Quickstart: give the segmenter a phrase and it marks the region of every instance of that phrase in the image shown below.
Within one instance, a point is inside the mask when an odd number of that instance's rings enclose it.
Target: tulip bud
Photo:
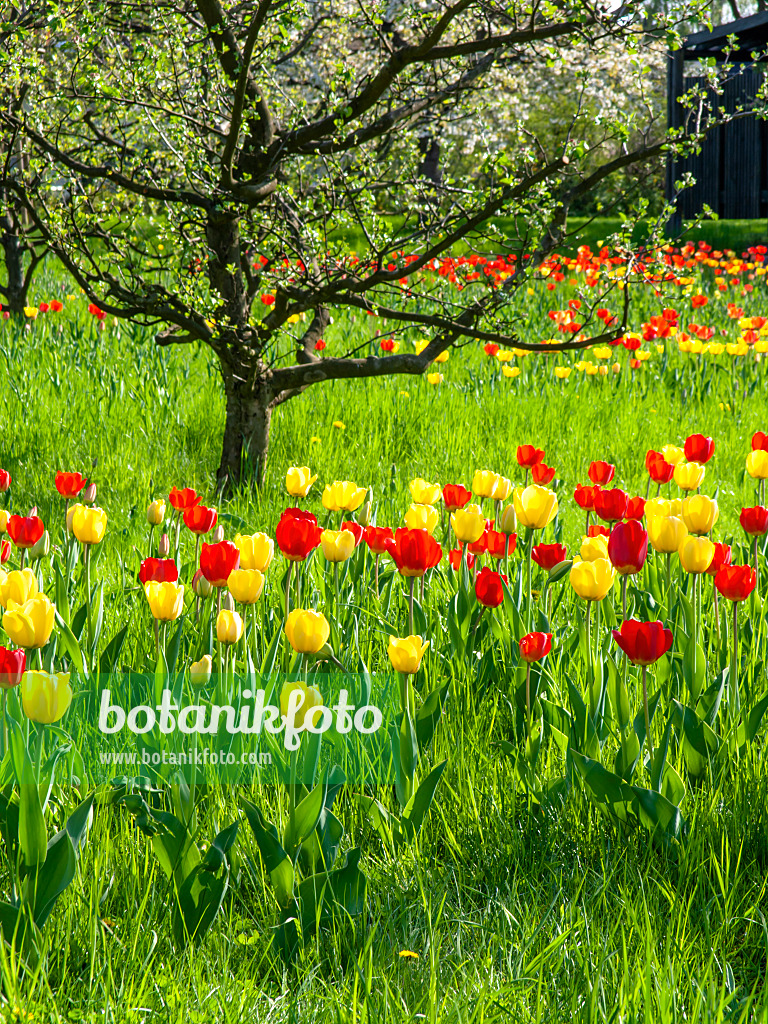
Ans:
[[[28,515],[28,518],[37,517],[38,513],[38,509],[37,506],[33,506]]]
[[[516,532],[517,524],[517,519],[514,507],[513,505],[508,505],[503,510],[499,519],[499,530],[505,534],[510,535]]]
[[[223,609],[231,612],[235,611],[235,605],[234,600],[229,592],[225,592],[223,595],[221,605]]]
[[[224,527],[220,525],[213,531],[211,543],[215,544],[220,543],[224,540]]]
[[[170,554],[170,541],[168,533],[163,533],[160,539],[158,550],[160,558],[168,558]]]
[[[211,593],[213,588],[211,583],[207,580],[199,569],[194,575],[192,583],[193,592],[200,598],[207,598]]]
[[[212,659],[210,655],[205,655],[197,662],[193,662],[190,666],[190,682],[196,686],[205,686],[210,680],[212,672]]]
[[[50,533],[46,530],[37,542],[29,550],[30,559],[35,560],[40,559],[48,555],[50,551]]]
[[[369,499],[362,507],[358,513],[357,520],[359,524],[365,527],[369,526],[371,521],[372,503]]]
[[[158,526],[162,524],[165,516],[165,502],[161,499],[157,499],[152,501],[147,510],[146,517],[150,526]]]
[[[4,564],[8,562],[10,558],[11,550],[11,546],[9,541],[5,540],[0,546],[0,564]]]
[[[97,492],[96,484],[92,482],[88,486],[83,493],[83,498],[84,502],[91,504],[95,502],[96,498]]]

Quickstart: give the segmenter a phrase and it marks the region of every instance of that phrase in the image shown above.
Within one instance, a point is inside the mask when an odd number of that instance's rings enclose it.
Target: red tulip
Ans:
[[[666,461],[661,453],[654,450],[649,450],[646,455],[645,465],[651,479],[654,483],[661,484],[669,483],[672,479],[674,474],[674,465]]]
[[[752,450],[759,450],[768,451],[768,435],[760,430],[753,435],[751,443]],[[0,490],[3,490],[2,486],[0,486]]]
[[[194,533],[198,535],[203,535],[209,533],[217,525],[217,510],[215,509],[206,507],[200,504],[196,504],[184,510],[183,517],[185,525]]]
[[[0,468],[0,493],[6,493],[10,487],[11,483],[11,476],[9,472]]]
[[[526,662],[532,663],[540,660],[548,654],[552,648],[552,633],[536,632],[525,635],[519,642],[519,649],[521,658]]]
[[[533,561],[544,570],[549,571],[567,558],[567,546],[560,544],[540,544],[533,547],[531,551],[531,556]]]
[[[591,524],[588,528],[587,535],[589,537],[601,536],[610,537],[610,529],[599,524]]]
[[[692,434],[686,440],[684,446],[684,451],[687,462],[693,461],[702,464],[706,463],[713,456],[715,448],[715,443],[713,439],[702,434]]]
[[[342,521],[342,529],[352,533],[355,538],[355,548],[359,545],[363,538],[364,534],[364,527],[354,521]]]
[[[753,508],[742,508],[739,521],[746,534],[750,537],[757,537],[765,535],[768,530],[768,509],[762,506],[758,506]]]
[[[7,690],[17,686],[20,682],[26,667],[26,653],[22,650],[14,650],[0,646],[0,688]]]
[[[239,567],[240,559],[239,549],[231,541],[223,541],[213,544],[203,544],[200,559],[200,569],[206,579],[215,587],[225,587],[232,572]]]
[[[600,490],[595,494],[594,505],[594,511],[600,518],[607,522],[616,522],[623,519],[627,513],[628,495],[622,490],[618,488],[609,490]]]
[[[478,602],[485,607],[498,607],[503,602],[504,596],[502,581],[506,583],[507,577],[487,567],[483,567],[480,571],[475,582],[475,592]]]
[[[471,491],[461,485],[446,484],[443,489],[443,499],[445,507],[448,512],[453,512],[465,506],[470,500],[472,496]]]
[[[489,530],[490,521],[486,520],[486,526],[484,532],[477,541],[469,543],[468,548],[469,552],[476,556],[485,554],[487,550],[487,537]]]
[[[387,541],[392,540],[393,536],[391,527],[383,527],[367,526],[364,531],[363,537],[371,552],[375,555],[380,555],[386,552],[387,548]]]
[[[87,484],[87,479],[82,477],[80,473],[68,472],[60,472],[56,473],[55,482],[55,486],[59,494],[66,499],[70,499],[76,497]]]
[[[314,514],[295,508],[291,508],[284,511],[276,528],[275,539],[282,554],[291,561],[303,561],[320,544],[322,529],[318,524]]]
[[[12,514],[7,521],[7,532],[16,547],[20,549],[27,549],[33,547],[42,536],[44,532],[44,525],[42,519],[35,515],[27,517]]]
[[[499,345],[494,343],[485,343],[484,351],[488,356],[495,357],[499,350]]]
[[[620,630],[613,629],[612,634],[615,641],[631,662],[636,665],[647,666],[654,663],[670,649],[673,641],[673,633],[658,621],[644,623],[634,619],[630,619],[622,622]]]
[[[176,487],[172,487],[169,496],[169,500],[172,507],[176,510],[182,512],[200,503],[202,499],[196,493],[194,489],[190,488],[185,488],[179,491]]]
[[[599,486],[586,486],[578,484],[574,492],[574,499],[579,507],[585,511],[590,512],[594,512],[594,506],[595,496],[598,490],[600,490]]]
[[[547,466],[544,462],[535,463],[531,468],[532,478],[534,483],[540,485],[545,485],[551,482],[554,478],[556,473],[556,468]]]
[[[178,579],[178,569],[174,559],[164,559],[149,557],[142,561],[139,572],[139,582],[143,585],[149,582],[170,582],[175,583]]]
[[[636,496],[628,499],[627,510],[625,516],[626,520],[639,520],[643,518],[645,510],[645,499],[640,496]]]
[[[603,486],[611,482],[615,474],[615,466],[605,461],[592,461],[588,470],[588,475],[593,484]]]
[[[522,445],[517,447],[517,459],[518,465],[522,468],[531,468],[538,463],[543,461],[545,453],[544,450],[538,449],[531,445]]]
[[[460,543],[457,548],[452,549],[448,552],[449,564],[453,570],[458,571],[460,567],[462,555],[462,546]],[[468,552],[466,557],[468,569],[472,569],[475,562],[475,556]]]
[[[0,564],[4,564],[8,562],[10,557],[11,549],[11,545],[7,540],[3,540],[0,546]]]
[[[488,529],[485,534],[486,540],[486,553],[495,558],[499,558],[511,553],[515,550],[517,535],[513,534],[507,535],[499,531]]]
[[[610,560],[616,571],[623,575],[636,574],[641,570],[646,560],[648,547],[648,534],[637,520],[631,520],[626,523],[618,522],[611,532],[608,541],[608,553]]]
[[[716,576],[720,569],[731,564],[732,553],[731,546],[723,543],[715,543],[715,553],[712,561],[707,571],[708,575]]]
[[[424,529],[414,529],[400,528],[395,531],[394,538],[388,542],[387,551],[392,557],[400,573],[405,576],[422,576],[428,569],[437,565],[442,557],[442,549],[439,543]]]
[[[715,586],[721,595],[732,602],[744,601],[756,587],[756,572],[752,567],[745,565],[726,565],[719,570],[715,578]]]

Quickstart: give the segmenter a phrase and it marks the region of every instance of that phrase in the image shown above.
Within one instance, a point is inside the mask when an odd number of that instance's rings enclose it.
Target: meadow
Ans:
[[[479,469],[524,484],[517,446],[543,448],[559,513],[536,532],[535,543],[567,545],[552,571],[525,564],[528,536],[518,513],[517,542],[500,606],[480,611],[465,551],[457,570],[448,565],[447,516],[438,511],[433,531],[445,554],[408,611],[408,582],[383,555],[378,595],[364,542],[344,564],[334,593],[333,565],[316,554],[301,577],[301,607],[326,613],[337,658],[348,672],[389,673],[388,639],[409,636],[409,624],[431,644],[413,678],[418,700],[442,690],[443,709],[427,742],[418,744],[419,778],[446,761],[421,828],[394,842],[404,801],[383,786],[377,796],[394,820],[388,834],[354,785],[340,789],[333,807],[344,833],[340,852],[359,848],[367,885],[357,912],[330,911],[290,943],[264,839],[243,812],[242,797],[281,829],[296,808],[282,786],[254,782],[200,793],[189,833],[205,858],[226,826],[238,821],[221,908],[196,942],[178,932],[174,888],[133,804],[100,787],[79,849],[77,871],[44,924],[23,949],[0,945],[3,1020],[442,1021],[768,1021],[768,844],[765,694],[765,534],[756,547],[740,527],[741,509],[761,505],[759,483],[744,467],[755,432],[766,431],[764,326],[749,319],[767,315],[763,254],[752,252],[739,262],[725,254],[691,267],[688,283],[635,287],[631,319],[637,342],[600,354],[513,353],[507,362],[475,343],[452,350],[434,378],[396,377],[319,386],[279,408],[274,419],[264,487],[220,502],[212,490],[225,411],[214,361],[202,348],[157,349],[148,330],[102,317],[52,269],[40,275],[31,316],[0,325],[3,372],[0,465],[13,478],[3,506],[24,517],[34,508],[50,533],[51,549],[35,563],[41,586],[58,603],[57,646],[41,657],[75,672],[74,643],[91,670],[74,703],[98,680],[97,667],[156,673],[157,653],[138,568],[167,529],[173,558],[176,526],[149,533],[147,506],[191,486],[217,514],[226,538],[275,532],[284,509],[298,504],[333,529],[343,517],[320,500],[327,485],[348,479],[371,494],[344,515],[384,526],[402,527],[414,480],[471,487]],[[614,579],[592,616],[568,579],[582,543],[585,510],[572,497],[596,459],[616,467],[610,486],[637,497],[685,497],[675,482],[650,490],[645,455],[698,434],[715,440],[699,490],[719,505],[719,518],[703,533],[732,546],[733,565],[759,563],[758,587],[739,604],[737,666],[743,713],[733,706],[732,605],[722,597],[716,618],[712,577],[684,572],[675,557],[668,586],[664,556],[654,550],[627,588],[630,614],[662,620],[673,632],[672,650],[648,671],[656,754],[647,764],[640,671],[623,661],[610,633],[621,624],[621,585]],[[65,529],[65,502],[53,482],[62,469],[87,476],[108,519],[89,577],[103,606],[92,646],[80,614],[86,595],[81,555]],[[225,657],[230,671],[248,676],[289,651],[282,634],[287,566],[276,545],[256,616]],[[216,659],[213,597],[202,599],[202,628],[193,612],[196,539],[181,525],[178,560],[188,596],[173,657],[187,687],[189,664],[206,652]],[[583,268],[571,268],[553,290],[541,275],[519,297],[513,326],[523,340],[551,338],[558,321],[548,315],[587,295]],[[8,751],[2,766],[4,849],[0,897],[20,896],[18,852],[8,840],[16,763]],[[388,334],[373,318],[341,314],[325,338],[328,354],[357,337],[376,352]],[[52,788],[45,814],[49,839],[91,789],[82,778],[78,797],[48,765]],[[552,653],[534,667],[533,698],[517,642],[531,629],[552,633]],[[179,811],[184,802],[166,777],[144,792],[152,815]],[[304,499],[285,492],[288,467],[309,467],[317,479]],[[485,497],[484,514],[501,522],[501,508]],[[289,664],[307,682],[311,658]],[[5,571],[21,567],[20,551],[10,549]],[[109,643],[127,626],[118,654]]]

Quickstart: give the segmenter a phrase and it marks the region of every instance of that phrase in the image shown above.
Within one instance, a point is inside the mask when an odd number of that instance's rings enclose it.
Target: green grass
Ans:
[[[268,947],[277,912],[254,844],[243,824],[241,843],[255,863],[230,890],[221,915],[197,950],[179,952],[170,940],[170,892],[145,840],[123,809],[99,806],[75,882],[58,905],[48,928],[45,966],[20,977],[4,953],[2,1020],[335,1021],[343,1022],[682,1021],[768,1020],[766,991],[768,840],[768,775],[763,738],[716,780],[689,787],[683,806],[688,837],[664,847],[642,830],[622,832],[575,787],[562,810],[533,813],[499,744],[514,735],[510,664],[451,663],[443,642],[426,659],[426,685],[451,681],[452,695],[437,735],[434,761],[448,756],[448,769],[418,846],[394,859],[365,822],[350,792],[340,800],[347,845],[360,845],[369,882],[366,914],[323,928],[289,966]],[[736,538],[741,504],[754,504],[754,487],[742,470],[752,431],[766,428],[764,370],[719,357],[705,361],[669,352],[636,373],[557,383],[545,357],[526,356],[522,377],[509,382],[480,350],[453,351],[439,388],[412,377],[322,386],[285,405],[275,417],[264,492],[243,493],[221,510],[271,533],[285,504],[284,473],[289,464],[308,464],[320,476],[305,506],[321,514],[320,485],[345,477],[372,488],[377,522],[399,524],[411,477],[469,484],[474,469],[490,468],[517,479],[516,444],[535,441],[556,468],[563,540],[575,550],[583,523],[569,496],[594,457],[615,462],[618,483],[633,493],[645,493],[644,452],[698,431],[713,435],[718,446],[703,489],[718,493],[722,513],[716,539]],[[13,473],[13,509],[37,506],[59,544],[63,509],[52,483],[57,469],[78,469],[95,479],[110,525],[97,570],[107,592],[104,636],[111,637],[129,616],[135,661],[151,657],[151,640],[137,589],[123,591],[121,561],[134,574],[146,545],[145,505],[174,486],[194,485],[210,503],[224,413],[216,371],[206,351],[154,350],[144,332],[124,326],[98,333],[81,300],[63,315],[20,330],[10,322],[0,328],[0,359],[4,363],[0,465]],[[203,805],[204,838],[238,816],[234,794],[219,790]],[[765,629],[760,605],[753,601],[750,682],[764,689]],[[539,293],[526,303],[524,330],[545,337],[550,295]],[[361,652],[373,669],[385,667],[385,635],[378,625],[361,633]],[[453,583],[429,583],[427,612],[436,637]],[[579,654],[554,661],[561,693],[568,677],[583,685],[586,671]],[[274,821],[283,811],[279,792],[258,786],[252,794]],[[568,597],[555,623],[562,643],[580,612]],[[343,333],[371,331],[370,324],[340,319],[328,346],[340,345]],[[706,322],[723,325],[725,297],[715,297]],[[396,588],[389,614],[403,630],[405,608]],[[281,568],[271,568],[270,606],[276,609]],[[59,281],[43,279],[37,301],[60,291]],[[551,751],[545,766],[550,777],[562,770],[561,757]],[[491,650],[492,636],[482,628],[478,635],[483,651]],[[748,309],[764,313],[762,294],[754,293]],[[710,634],[707,646],[714,664],[721,655]],[[637,316],[659,309],[649,297]],[[8,873],[2,868],[0,890],[7,893]]]

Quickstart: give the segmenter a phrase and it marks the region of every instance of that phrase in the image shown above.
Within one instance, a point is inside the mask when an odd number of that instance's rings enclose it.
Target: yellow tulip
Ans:
[[[680,562],[684,570],[689,573],[698,574],[706,572],[712,562],[715,552],[715,546],[708,538],[689,535],[683,541],[679,549]]]
[[[236,569],[229,576],[227,582],[228,590],[235,601],[248,605],[255,604],[263,590],[265,577],[262,572],[256,569]]]
[[[334,531],[325,529],[321,535],[321,547],[326,560],[333,563],[343,562],[350,558],[355,549],[355,535],[349,530]]]
[[[30,720],[43,725],[55,723],[61,719],[71,705],[72,693],[69,673],[50,673],[42,671],[26,671],[21,679],[21,696],[24,712]]]
[[[667,444],[661,448],[661,453],[665,461],[674,466],[675,466],[685,460],[685,454],[683,449],[673,445]]]
[[[679,550],[681,545],[687,536],[688,531],[684,521],[680,518],[672,516],[654,516],[646,522],[649,541],[656,552],[670,554]]]
[[[570,572],[570,581],[573,588],[579,597],[591,601],[602,601],[613,586],[615,571],[609,559],[605,558],[599,558],[592,561],[575,560]]]
[[[558,511],[558,500],[554,492],[547,488],[540,485],[533,484],[523,489],[517,487],[513,492],[513,500],[518,522],[523,526],[533,529],[544,529],[555,517]]]
[[[415,504],[411,504],[404,517],[404,521],[408,529],[425,529],[431,536],[439,520],[439,515],[437,510],[429,505]]]
[[[674,481],[682,490],[695,490],[700,487],[705,475],[705,466],[695,462],[682,463],[675,464],[674,475]]]
[[[608,559],[608,553],[607,538],[602,535],[591,537],[583,536],[580,551],[580,556],[583,561],[593,561],[597,559]]]
[[[311,687],[300,681],[293,681],[284,683],[280,693],[280,709],[283,717],[287,717],[292,694],[297,691],[303,696],[294,713],[294,727],[299,729],[308,723],[314,725],[314,709],[323,706],[323,699],[319,690],[315,687]]]
[[[193,662],[190,666],[190,682],[196,686],[205,686],[210,680],[212,672],[212,659],[210,655],[204,655],[199,661]]]
[[[473,493],[482,498],[491,498],[499,480],[499,474],[488,470],[483,470],[474,472],[471,489]]]
[[[183,611],[184,597],[184,586],[173,582],[160,582],[152,581],[145,584],[145,592],[153,618],[162,621],[173,621],[179,618]]]
[[[72,520],[72,532],[80,543],[92,545],[100,543],[104,536],[107,523],[107,515],[105,511],[97,507],[77,505]]]
[[[438,385],[442,383],[444,379],[443,375],[439,373],[427,373],[427,382],[433,385]]]
[[[253,535],[236,534],[234,542],[240,553],[240,568],[265,572],[274,558],[274,540],[265,533],[260,532]]]
[[[710,532],[719,518],[719,510],[717,501],[705,495],[698,494],[685,499],[683,503],[682,517],[689,533],[702,535]]]
[[[237,612],[225,609],[221,609],[218,614],[216,625],[217,638],[220,643],[229,645],[237,643],[242,637],[244,629],[243,619]]]
[[[79,503],[76,503],[69,506],[66,516],[66,528],[68,533],[73,534],[73,523],[75,515],[81,510],[87,510],[88,506],[83,505]]]
[[[490,497],[496,501],[502,501],[507,499],[511,491],[512,487],[511,480],[500,475],[497,478],[496,482]]]
[[[158,526],[162,524],[164,520],[166,508],[165,500],[160,499],[156,499],[149,504],[146,515],[147,521],[151,526]]]
[[[768,479],[768,452],[758,449],[750,452],[746,460],[746,465],[747,471],[752,478],[759,479]]]
[[[6,534],[7,530],[7,525],[10,514],[6,509],[0,509],[0,535]]]
[[[507,505],[503,510],[499,519],[499,530],[507,535],[515,533],[517,528],[517,519],[513,505]]]
[[[651,518],[659,516],[663,518],[672,515],[671,506],[671,502],[665,498],[659,497],[655,497],[646,501],[644,510],[645,518],[649,522]]]
[[[336,481],[332,484],[326,485],[322,497],[322,505],[330,511],[355,511],[363,502],[367,492],[366,488],[358,487],[356,483],[349,481]]]
[[[3,627],[13,643],[24,648],[41,648],[47,643],[52,633],[55,616],[55,609],[48,597],[42,594],[37,594],[22,604],[11,602],[3,620]]]
[[[570,375],[573,369],[569,367],[556,366],[554,371],[557,378],[563,380],[567,380]]]
[[[310,610],[294,609],[289,615],[284,628],[287,637],[294,650],[300,653],[318,653],[327,641],[330,633],[330,625],[323,614]]]
[[[484,534],[486,526],[486,519],[477,506],[471,504],[457,510],[451,515],[451,524],[455,535],[458,541],[464,543],[474,543]]]
[[[1,570],[0,581],[0,604],[4,609],[8,607],[10,601],[20,606],[38,593],[37,577],[30,567],[23,570],[16,570],[7,574]]]
[[[423,642],[421,636],[416,635],[403,638],[390,638],[388,649],[388,655],[394,670],[401,673],[412,674],[418,672],[424,653],[429,646],[429,642]]]
[[[317,478],[317,475],[312,475],[309,467],[291,467],[287,470],[286,477],[286,489],[290,495],[298,497],[306,497],[309,490]]]
[[[409,488],[414,503],[425,505],[433,505],[441,498],[441,489],[439,484],[430,483],[422,478],[418,477],[410,481]]]

